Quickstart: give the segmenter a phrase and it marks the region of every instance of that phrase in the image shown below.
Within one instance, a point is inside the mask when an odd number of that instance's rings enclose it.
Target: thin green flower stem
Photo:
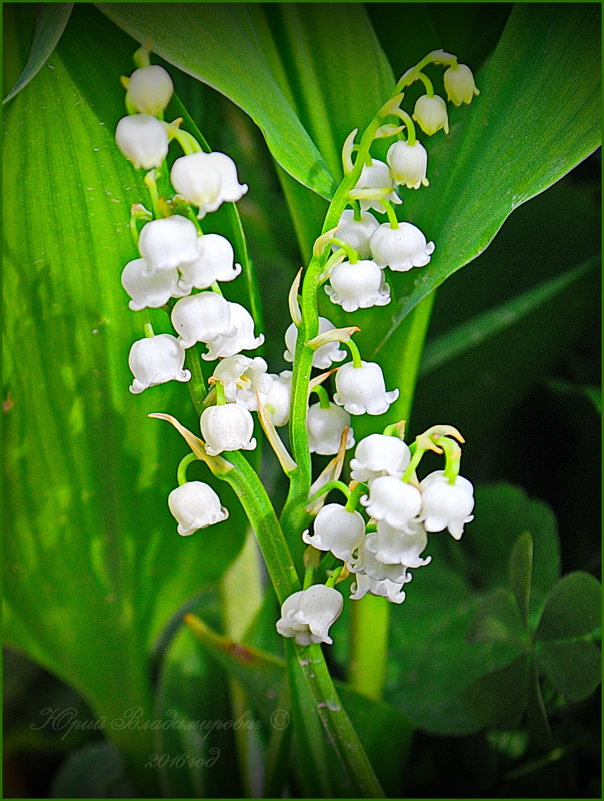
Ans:
[[[336,245],[344,251],[348,257],[350,264],[356,264],[359,259],[359,255],[356,249],[355,249],[348,243],[343,240],[333,237],[332,243]]]
[[[181,460],[178,466],[177,471],[177,480],[179,487],[188,482],[186,474],[187,468],[191,463],[195,461],[199,461],[198,457],[193,453],[189,453]]]
[[[380,699],[383,693],[388,650],[388,637],[390,613],[390,603],[384,598],[368,595],[351,606],[351,668],[349,680],[353,688],[375,699]],[[400,394],[395,410],[398,418],[409,421],[427,330],[436,293],[432,292],[411,312],[402,324],[399,332],[401,337],[397,341],[397,355],[400,363],[405,365],[404,383],[400,388]]]
[[[224,387],[221,381],[215,381],[214,386],[216,393],[216,405],[225,405],[227,401],[226,400]]]
[[[361,495],[367,492],[367,485],[363,483],[359,483],[354,489],[350,491],[349,497],[345,507],[346,511],[351,512],[356,511]]]
[[[412,476],[419,464],[423,456],[427,449],[422,447],[416,447],[412,453],[412,457],[409,464],[404,472],[401,480],[404,482],[409,482]]]
[[[203,373],[200,357],[198,351],[197,346],[187,349],[185,359],[185,367],[191,371],[191,378],[188,383],[189,392],[197,414],[201,415],[205,407],[204,401],[208,393]]]
[[[386,211],[391,228],[394,230],[398,229],[399,225],[399,222],[392,204],[389,200],[383,199],[382,203]]]
[[[343,569],[343,565],[341,565],[334,569],[325,583],[326,587],[334,588],[337,581]]]
[[[434,88],[432,83],[428,77],[424,73],[420,72],[417,74],[417,78],[425,85],[427,95],[430,97],[434,96]]]
[[[169,126],[169,136],[177,141],[181,147],[185,155],[190,155],[194,153],[202,152],[202,148],[198,141],[189,133],[176,126]]]
[[[416,131],[415,126],[411,117],[408,113],[401,109],[398,109],[393,113],[405,123],[407,134],[407,143],[411,146],[415,145],[416,139]]]
[[[314,572],[315,568],[313,564],[310,564],[306,566],[303,583],[303,590],[305,590],[312,586],[314,578]]]
[[[329,409],[331,404],[329,398],[329,396],[325,388],[319,385],[310,390],[318,396],[320,408],[325,409]]]
[[[414,67],[407,70],[399,80],[396,86],[395,94],[398,93],[418,79],[420,71],[429,64],[437,61],[442,64],[446,63],[451,65],[457,63],[457,58],[450,54],[445,54],[440,51],[432,51],[417,63]]]
[[[137,68],[142,68],[151,65],[150,56],[150,51],[145,45],[141,45],[141,47],[134,52],[133,57],[133,62]]]
[[[352,358],[354,368],[362,368],[362,361],[359,349],[352,339],[350,339],[342,342],[350,351]]]
[[[311,497],[308,501],[309,506],[316,502],[319,498],[335,489],[336,489],[342,492],[348,500],[350,496],[351,491],[345,483],[338,480],[334,480],[326,483],[315,493]]]
[[[455,441],[447,437],[440,437],[437,441],[438,446],[442,448],[445,453],[446,462],[444,470],[444,474],[448,479],[450,484],[454,484],[456,479],[459,474],[461,457],[461,449]]]
[[[151,321],[149,309],[146,308],[142,310],[143,312],[143,329],[145,338],[152,338],[155,334],[154,329]]]
[[[353,220],[357,222],[362,221],[362,210],[360,205],[360,201],[356,200],[352,202],[353,214]]]

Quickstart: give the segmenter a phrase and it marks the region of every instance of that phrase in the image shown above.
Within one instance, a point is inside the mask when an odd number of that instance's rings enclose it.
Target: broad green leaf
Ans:
[[[565,290],[599,264],[599,257],[595,256],[562,275],[552,278],[488,311],[481,313],[462,323],[450,331],[428,342],[422,358],[421,375],[427,375],[467,352],[519,323],[524,318]]]
[[[439,735],[462,735],[477,731],[482,724],[468,712],[463,694],[473,682],[488,674],[501,670],[520,657],[527,647],[522,619],[514,599],[505,566],[520,535],[528,530],[534,539],[534,572],[531,593],[532,616],[541,609],[546,594],[559,575],[559,549],[555,521],[547,505],[526,495],[520,488],[504,484],[476,488],[475,520],[466,525],[462,540],[458,543],[445,533],[430,536],[426,554],[433,556],[431,563],[415,571],[399,614],[391,617],[392,639],[385,697],[402,709],[416,726]]]
[[[558,692],[570,701],[575,702],[581,701],[589,697],[597,688],[601,681],[601,651],[594,643],[583,641],[570,642],[547,641],[538,641],[536,651],[539,664]]]
[[[533,565],[533,543],[531,534],[527,531],[520,536],[515,544],[511,554],[509,563],[510,583],[518,606],[521,612],[525,627],[528,623],[529,606]]]
[[[480,677],[464,692],[464,700],[473,717],[479,721],[482,727],[498,729],[512,729],[519,725],[523,718],[527,703],[527,686],[529,675],[529,660],[527,655],[523,655],[504,667]]]
[[[28,61],[15,84],[4,98],[2,103],[6,103],[11,99],[28,84],[44,65],[57,44],[67,24],[73,5],[69,3],[58,3],[50,5],[40,5],[37,14],[33,40]],[[14,36],[14,32],[9,29],[4,31],[4,35],[9,37]]]
[[[592,152],[600,143],[599,80],[599,9],[591,5],[516,4],[493,56],[478,74],[477,81],[481,93],[470,106],[450,111],[451,134],[428,142],[430,188],[406,195],[405,218],[415,222],[437,246],[429,266],[419,275],[413,271],[396,281],[398,300],[390,327],[379,344],[382,348],[404,318],[422,298],[487,247],[507,217],[518,206],[548,188]]]
[[[120,282],[121,268],[137,255],[128,228],[130,204],[146,200],[142,178],[116,151],[112,133],[124,110],[119,77],[130,69],[133,43],[92,7],[77,7],[51,61],[7,107],[4,156],[5,220],[5,466],[9,479],[5,485],[7,528],[12,533],[5,552],[5,630],[8,642],[75,687],[98,715],[117,720],[132,706],[150,715],[149,649],[172,615],[209,583],[216,581],[243,543],[243,516],[231,490],[222,483],[217,491],[231,513],[229,520],[188,539],[179,538],[165,500],[176,482],[175,468],[186,451],[176,431],[146,415],[157,410],[174,412],[193,429],[198,425],[185,385],[162,385],[137,396],[129,394],[128,350],[142,334],[141,316],[130,312]],[[151,752],[151,733],[143,728],[126,731],[115,727],[108,732],[140,770],[141,787],[150,775],[139,762]],[[209,480],[207,471],[195,464],[188,477]],[[122,665],[116,670],[116,654],[120,654]]]
[[[578,571],[562,577],[553,588],[547,599],[536,635],[537,639],[545,641],[568,639],[591,635],[601,624],[601,586],[597,579],[588,573]]]
[[[245,4],[161,4],[102,3],[98,6],[109,18],[140,42],[150,40],[156,53],[186,73],[217,89],[246,111],[260,128],[275,159],[284,169],[306,186],[329,198],[336,187],[323,159],[280,88],[271,71]]]

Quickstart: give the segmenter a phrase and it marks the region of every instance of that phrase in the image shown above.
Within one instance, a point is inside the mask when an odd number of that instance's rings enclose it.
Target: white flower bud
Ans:
[[[180,215],[175,215],[150,221],[141,230],[138,244],[140,255],[151,265],[152,269],[174,269],[184,263],[197,260],[198,255],[197,230],[193,222]]]
[[[256,392],[260,394],[262,399],[266,396],[272,384],[272,377],[267,374],[268,365],[264,359],[260,357],[251,358],[242,354],[238,354],[222,359],[215,368],[213,375],[223,386],[226,400],[230,402],[236,402],[251,411],[257,411],[258,407]]]
[[[475,85],[473,73],[467,65],[459,64],[448,67],[443,76],[445,90],[449,99],[455,106],[459,106],[463,103],[469,104],[472,100],[474,95],[478,95],[479,91]]]
[[[309,407],[307,415],[307,423],[309,446],[310,452],[322,455],[334,455],[338,453],[343,430],[348,426],[349,428],[347,436],[346,449],[351,448],[354,444],[354,434],[350,424],[350,415],[342,408],[330,402],[328,408],[323,408],[319,402]]]
[[[225,282],[234,280],[241,272],[241,264],[234,264],[234,252],[231,243],[221,235],[209,233],[198,237],[198,255],[195,261],[180,265],[181,276],[181,286],[188,288],[206,289],[210,287],[216,282]]]
[[[402,201],[394,190],[394,183],[392,175],[387,164],[376,159],[372,159],[371,165],[364,165],[355,189],[388,189],[382,198],[394,204],[401,204]],[[361,199],[360,204],[362,210],[372,209],[381,213],[386,212],[381,200]]]
[[[198,530],[222,521],[228,518],[228,510],[221,506],[219,497],[209,485],[199,481],[191,481],[176,488],[168,495],[168,503],[170,511],[178,523],[178,535],[187,536]]]
[[[336,589],[319,584],[294,593],[285,600],[281,608],[281,616],[276,625],[278,633],[285,637],[294,638],[296,643],[303,646],[313,643],[321,643],[332,644],[333,640],[329,635],[329,628],[341,614],[343,606],[343,597]]]
[[[129,356],[129,366],[134,376],[133,382],[129,389],[134,394],[139,394],[147,388],[172,380],[187,382],[191,376],[190,370],[183,370],[185,356],[185,352],[176,338],[168,334],[160,334],[133,342]]]
[[[234,329],[234,333],[230,334],[226,332],[207,341],[208,352],[202,355],[203,359],[209,361],[234,355],[243,350],[253,350],[263,344],[265,336],[261,334],[256,337],[254,333],[254,321],[248,310],[240,304],[232,302],[227,302],[230,313],[231,324]]]
[[[391,227],[390,223],[383,223],[372,235],[370,243],[374,261],[381,267],[388,267],[395,271],[405,271],[428,264],[435,247],[433,242],[427,242],[422,232],[415,226],[406,222],[401,222],[396,229]]]
[[[409,568],[416,568],[426,565],[431,561],[431,557],[421,558],[421,554],[427,545],[428,537],[426,530],[420,523],[412,525],[410,534],[383,521],[378,521],[377,531],[367,536],[366,548],[375,555],[376,560],[385,564],[392,564],[403,565]]]
[[[369,592],[374,595],[385,597],[391,602],[398,604],[402,603],[405,599],[406,595],[402,588],[412,578],[411,574],[406,575],[404,580],[397,582],[386,579],[379,581],[374,580],[367,575],[362,574],[357,574],[355,582],[351,584],[351,595],[349,596],[351,600],[359,600]]]
[[[141,310],[145,308],[158,308],[164,305],[172,297],[180,297],[183,293],[178,282],[179,277],[177,269],[169,270],[159,270],[153,271],[149,264],[143,259],[136,259],[129,262],[122,271],[121,282],[123,287],[132,299],[129,303],[129,308],[134,311]]]
[[[180,336],[180,340],[184,348],[190,348],[198,342],[207,343],[220,336],[234,336],[237,329],[231,318],[230,304],[222,296],[212,292],[202,292],[178,300],[172,309],[171,318],[173,327]]]
[[[125,157],[132,162],[135,168],[149,169],[160,166],[166,157],[169,146],[168,135],[164,124],[154,117],[146,114],[135,114],[121,119],[118,123],[115,134],[116,144]]]
[[[331,367],[332,363],[341,361],[346,357],[347,352],[339,348],[339,342],[335,341],[321,346],[313,353],[312,366],[321,369],[326,369]],[[289,362],[293,362],[295,353],[298,331],[296,326],[293,322],[288,328],[285,334],[286,351],[284,353],[285,360]],[[327,318],[319,317],[319,333],[325,333],[336,328]]]
[[[140,112],[151,115],[156,115],[164,111],[170,100],[173,92],[173,83],[167,71],[159,65],[150,65],[135,70],[130,77],[127,92],[127,98],[134,107]]]
[[[268,391],[262,399],[265,409],[276,428],[285,425],[289,422],[291,410],[292,371],[286,370],[277,375],[275,374],[268,374],[272,380]]]
[[[369,482],[380,476],[389,475],[401,478],[411,459],[409,448],[405,442],[397,437],[375,433],[366,437],[358,443],[355,453],[355,457],[350,461],[351,477],[354,481]]]
[[[336,235],[337,238],[351,245],[358,252],[360,259],[365,259],[370,257],[370,253],[369,240],[374,230],[379,226],[379,222],[372,214],[367,211],[361,213],[361,220],[354,220],[354,211],[351,209],[345,209],[340,218]],[[339,246],[333,245],[332,250],[336,250]]]
[[[239,450],[253,450],[256,446],[256,441],[253,437],[253,419],[251,413],[244,407],[236,403],[227,403],[206,408],[202,413],[200,420],[201,433],[206,443],[206,450],[209,455],[214,456],[224,451]]]
[[[464,524],[470,522],[473,518],[472,512],[474,507],[473,486],[471,482],[461,476],[457,476],[454,484],[450,484],[443,471],[439,470],[430,474],[420,482],[423,503],[421,513],[424,525],[428,532],[438,532],[447,528],[449,532],[455,539],[459,540],[463,533]]]
[[[345,312],[353,312],[360,308],[368,308],[374,306],[382,306],[390,303],[390,287],[386,282],[382,271],[374,261],[368,260],[361,260],[354,264],[344,261],[336,265],[331,272],[329,284],[325,286],[325,290],[333,303],[341,305]]]
[[[239,200],[247,190],[247,185],[238,183],[236,166],[232,159],[225,154],[219,152],[207,153],[199,152],[180,157],[174,163],[170,175],[172,184],[179,195],[189,203],[199,207],[198,217],[202,218],[209,212],[215,211],[224,202],[234,202]]]
[[[397,584],[402,584],[409,580],[407,572],[407,566],[400,564],[386,564],[377,560],[374,554],[367,547],[367,543],[368,537],[365,537],[358,547],[358,553],[357,558],[346,562],[346,565],[351,573],[366,575],[374,581],[383,581],[388,580]]]
[[[396,183],[400,185],[404,184],[411,189],[417,189],[422,185],[426,187],[429,183],[426,177],[427,165],[427,152],[421,143],[417,141],[412,145],[405,141],[400,140],[392,144],[387,153],[387,160]]]
[[[426,134],[431,135],[443,128],[446,134],[449,134],[448,117],[446,103],[440,96],[436,95],[430,96],[424,95],[419,97],[415,105],[414,112],[412,116]]]
[[[379,521],[384,521],[393,527],[409,533],[411,532],[410,523],[417,518],[422,507],[422,495],[416,487],[393,476],[378,476],[371,481],[369,495],[361,497],[361,502],[366,508],[369,515]]]
[[[361,514],[356,511],[348,512],[344,506],[336,503],[331,503],[322,507],[315,519],[313,526],[314,534],[310,535],[307,529],[301,536],[305,543],[321,551],[330,551],[339,559],[345,561],[353,559],[353,552],[357,549],[365,534],[365,522]]]
[[[360,367],[356,368],[352,362],[345,364],[336,371],[336,392],[333,397],[335,403],[344,407],[347,412],[354,415],[364,414],[377,415],[385,413],[390,405],[398,398],[399,392],[398,388],[386,393],[383,374],[379,364],[362,361]]]

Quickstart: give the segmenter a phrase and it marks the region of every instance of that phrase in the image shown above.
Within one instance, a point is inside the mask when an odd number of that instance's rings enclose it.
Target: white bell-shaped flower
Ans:
[[[417,140],[412,146],[406,141],[399,140],[391,145],[387,154],[387,161],[390,167],[395,182],[399,185],[403,184],[412,189],[417,189],[421,186],[427,186],[429,183],[426,177],[427,165],[427,152],[421,143]]]
[[[449,134],[448,115],[445,101],[438,95],[429,96],[424,95],[419,97],[416,102],[413,115],[413,119],[417,122],[426,134],[431,135],[443,128],[446,134]]]
[[[359,575],[365,575],[375,581],[383,581],[388,580],[398,584],[401,584],[409,580],[407,572],[407,566],[400,564],[386,564],[377,560],[374,553],[367,548],[367,537],[365,537],[358,547],[357,557],[355,559],[346,561],[346,565],[350,572]]]
[[[329,406],[324,408],[318,403],[310,406],[307,415],[307,424],[309,447],[311,453],[316,453],[320,455],[334,455],[338,453],[343,431],[348,426],[346,450],[354,446],[354,433],[350,425],[350,416],[346,410],[329,401]]]
[[[371,165],[364,165],[355,189],[388,189],[382,198],[394,204],[401,204],[402,201],[394,190],[394,182],[390,169],[386,163],[372,158]],[[360,204],[363,211],[370,209],[383,213],[385,210],[382,200],[360,199]]]
[[[331,271],[329,284],[325,286],[325,290],[333,303],[341,305],[345,312],[353,312],[360,308],[366,308],[387,305],[390,301],[390,287],[385,281],[384,273],[375,262],[370,260],[361,260],[354,264],[344,261],[336,265]]]
[[[273,423],[277,427],[285,425],[289,422],[291,409],[292,371],[285,370],[278,374],[269,374],[271,381],[270,386],[261,399],[265,408]]]
[[[189,203],[199,207],[198,217],[202,218],[209,212],[215,211],[224,202],[236,202],[247,192],[248,186],[238,182],[236,165],[230,157],[220,152],[205,153],[199,152],[179,157],[173,164],[170,176],[172,184],[178,194]]]
[[[234,280],[241,272],[241,264],[234,264],[234,251],[230,242],[223,236],[211,233],[198,237],[198,256],[195,261],[180,265],[181,279],[181,286],[188,288],[207,289],[217,282],[225,282]]]
[[[354,212],[351,208],[343,211],[338,224],[338,228],[336,234],[337,238],[347,243],[357,251],[361,259],[365,259],[370,257],[370,250],[369,241],[372,234],[379,225],[378,221],[370,212],[366,211],[361,213],[361,220],[354,220]],[[332,250],[336,250],[339,246],[333,245]]]
[[[191,375],[190,371],[184,369],[185,352],[176,338],[168,334],[161,334],[135,341],[129,352],[129,366],[134,376],[133,382],[129,388],[133,394],[139,394],[147,388],[172,380],[183,382],[189,381]]]
[[[405,271],[428,264],[435,247],[434,242],[427,242],[422,232],[415,226],[406,222],[401,222],[397,228],[392,228],[390,223],[383,223],[373,234],[370,242],[374,261],[381,267],[389,267],[394,271]]]
[[[140,233],[138,245],[140,254],[151,266],[153,270],[160,269],[172,270],[187,262],[193,261],[198,257],[197,230],[192,221],[180,215],[174,215],[169,217],[153,220],[144,225]]]
[[[179,335],[183,348],[190,348],[198,342],[208,343],[221,336],[234,336],[237,330],[234,321],[232,321],[230,304],[219,294],[212,292],[202,292],[178,300],[172,310],[171,317],[172,325]]]
[[[406,575],[405,579],[399,582],[395,582],[388,579],[377,581],[364,574],[360,573],[356,575],[355,580],[351,585],[351,593],[349,597],[352,600],[359,600],[369,593],[378,596],[386,597],[391,602],[398,604],[402,603],[405,599],[406,595],[402,588],[412,578],[411,574]]]
[[[250,358],[240,353],[221,360],[215,368],[213,375],[223,386],[226,400],[230,402],[236,402],[251,411],[257,411],[258,407],[256,392],[260,394],[262,399],[266,396],[272,383],[272,378],[267,373],[268,366],[265,360],[260,357]]]
[[[148,170],[160,166],[166,157],[169,146],[168,136],[165,125],[156,118],[147,114],[135,114],[123,118],[119,121],[115,131],[116,144],[125,157],[132,162],[135,168],[142,168]]]
[[[134,311],[141,310],[145,308],[158,308],[164,305],[172,297],[180,297],[185,293],[179,285],[179,278],[177,269],[169,270],[159,270],[153,271],[144,259],[136,259],[129,262],[122,271],[121,280],[122,286],[132,299],[129,303],[129,308]]]
[[[202,413],[200,419],[201,432],[206,444],[206,450],[209,455],[214,456],[226,451],[239,450],[253,450],[256,446],[256,441],[253,437],[253,419],[249,410],[237,403],[226,403],[206,408]]]
[[[368,535],[366,546],[368,550],[374,553],[376,560],[385,564],[396,564],[403,565],[409,568],[416,568],[426,565],[431,561],[431,557],[422,558],[421,554],[427,546],[428,536],[424,527],[418,523],[412,525],[410,534],[391,526],[384,521],[379,521],[377,525],[377,531]]]
[[[428,532],[437,532],[442,531],[446,528],[455,539],[459,540],[463,534],[464,524],[470,522],[473,518],[472,513],[474,506],[473,484],[462,476],[456,476],[454,484],[450,484],[443,470],[438,470],[428,475],[420,483],[422,490],[422,505],[421,516],[424,526]]]
[[[422,507],[422,495],[416,487],[393,476],[386,475],[373,479],[370,485],[369,495],[361,497],[361,502],[366,508],[369,515],[379,521],[384,521],[390,525],[408,533],[411,532],[410,523],[417,518]]]
[[[470,68],[466,65],[462,64],[453,65],[446,70],[443,76],[445,90],[449,99],[455,106],[459,106],[463,103],[469,104],[472,100],[474,96],[479,94],[479,90],[476,87],[473,74]]]
[[[264,334],[254,335],[254,321],[249,311],[239,303],[227,302],[230,313],[230,319],[234,330],[234,334],[225,333],[207,341],[208,352],[201,355],[204,360],[210,361],[235,355],[244,350],[253,350],[264,343]]]
[[[276,625],[278,633],[285,637],[294,638],[295,642],[304,646],[313,643],[321,643],[332,644],[333,640],[329,635],[329,628],[341,614],[343,606],[343,597],[336,589],[319,584],[310,586],[307,590],[295,592],[284,601],[281,608],[281,616]]]
[[[135,70],[130,77],[127,90],[127,98],[134,107],[140,112],[151,115],[156,115],[164,111],[170,100],[173,92],[173,84],[170,76],[164,68],[158,65],[150,65]]]
[[[228,518],[228,510],[221,506],[220,499],[214,490],[208,485],[199,481],[190,481],[172,490],[168,497],[168,507],[178,523],[178,534],[185,536],[191,535],[196,531],[222,521]]]
[[[339,342],[333,341],[321,346],[313,353],[312,366],[321,369],[326,369],[331,367],[332,363],[341,361],[346,357],[347,352],[339,348]],[[288,328],[285,334],[285,339],[286,349],[283,355],[286,361],[293,362],[295,353],[298,331],[296,326],[293,322]],[[336,328],[327,318],[319,317],[319,333],[321,334]]]
[[[350,362],[337,369],[335,380],[336,392],[333,397],[334,402],[351,414],[356,415],[367,413],[371,415],[379,415],[385,413],[390,405],[398,398],[399,389],[387,392],[381,367],[376,363],[361,361],[361,366],[357,368]]]
[[[355,456],[350,462],[351,478],[356,481],[367,483],[380,476],[389,475],[400,479],[410,462],[411,456],[409,448],[405,442],[398,437],[385,435],[376,433],[369,435],[361,440],[356,447]]]
[[[358,547],[365,535],[365,522],[361,514],[356,511],[348,512],[344,506],[336,503],[331,503],[322,507],[314,521],[314,532],[311,536],[307,530],[302,534],[302,538],[305,543],[321,551],[330,551],[339,559],[346,561],[353,559],[353,553]]]

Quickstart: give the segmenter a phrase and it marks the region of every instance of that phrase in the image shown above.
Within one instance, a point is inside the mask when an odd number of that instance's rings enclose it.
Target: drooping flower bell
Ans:
[[[394,204],[401,204],[403,200],[395,193],[393,177],[387,164],[373,158],[370,165],[364,165],[355,189],[384,190],[383,195],[378,199],[360,199],[361,210],[365,210],[372,209],[381,213],[385,212],[385,207],[381,201],[384,200]]]
[[[308,530],[302,533],[302,538],[305,543],[321,551],[331,551],[336,558],[346,561],[353,559],[353,553],[358,547],[365,535],[365,522],[361,514],[356,511],[347,511],[345,507],[335,502],[322,507],[315,519],[313,528],[314,532],[311,536]]]
[[[321,369],[326,369],[331,367],[332,363],[342,361],[347,355],[346,351],[339,348],[339,342],[335,341],[320,346],[313,354],[312,366]],[[297,341],[298,331],[296,326],[293,322],[288,328],[285,334],[285,339],[286,349],[283,355],[285,360],[293,363]],[[334,329],[335,327],[326,317],[319,317],[319,333],[322,334]]]
[[[225,154],[218,152],[207,153],[197,152],[178,158],[173,164],[170,177],[173,186],[179,195],[189,203],[198,207],[198,218],[202,218],[209,212],[215,211],[224,202],[237,202],[247,191],[247,185],[239,184],[236,166],[232,159]]]
[[[387,475],[401,478],[411,459],[410,450],[406,443],[398,437],[374,433],[364,438],[358,443],[355,452],[355,457],[350,461],[351,477],[354,481],[369,482],[380,476]]]
[[[443,77],[445,90],[449,99],[455,106],[459,106],[463,103],[469,104],[472,100],[474,96],[480,93],[475,84],[473,73],[467,65],[461,64],[457,64],[449,67],[445,72]]]
[[[125,266],[121,276],[122,286],[131,298],[129,305],[130,310],[137,311],[146,308],[158,308],[164,305],[172,297],[181,297],[184,293],[179,285],[179,278],[177,269],[169,270],[159,270],[153,271],[144,259],[140,258],[131,261]]]
[[[292,371],[285,370],[278,374],[268,374],[271,381],[270,385],[262,400],[267,413],[276,427],[280,427],[285,425],[289,422],[291,409]]]
[[[377,581],[362,573],[357,573],[355,580],[351,585],[351,589],[350,600],[359,600],[368,593],[378,596],[385,597],[391,602],[398,604],[404,602],[406,595],[402,588],[412,578],[412,574],[406,574],[403,580],[396,582],[386,579]]]
[[[465,523],[471,522],[474,505],[473,484],[459,474],[452,485],[445,475],[443,470],[431,472],[420,483],[422,490],[422,506],[421,515],[424,526],[428,532],[435,532],[442,531],[446,528],[455,539],[459,540],[463,533]]]
[[[147,114],[135,114],[122,118],[118,123],[115,134],[116,144],[124,156],[133,163],[134,167],[148,170],[160,166],[166,157],[169,146],[168,136],[165,125],[155,117]]]
[[[414,109],[413,118],[420,126],[426,134],[431,135],[443,128],[447,135],[449,132],[448,117],[446,105],[445,101],[439,95],[424,95],[418,98]]]
[[[372,235],[370,243],[374,261],[381,267],[388,267],[394,271],[405,271],[428,264],[435,247],[434,242],[427,242],[422,232],[415,226],[406,222],[401,222],[397,228],[392,228],[390,223],[383,223]]]
[[[347,243],[358,252],[360,259],[370,258],[370,252],[369,241],[372,234],[379,225],[378,221],[369,211],[362,211],[360,220],[355,220],[353,209],[346,209],[343,212],[338,223],[338,228],[336,234],[337,238]],[[332,248],[335,251],[339,246],[334,244]]]
[[[243,350],[254,350],[264,343],[264,334],[254,335],[255,324],[253,318],[248,310],[240,304],[232,302],[227,302],[231,323],[234,329],[234,333],[230,334],[226,332],[206,341],[208,352],[201,355],[203,359],[209,361],[234,355]]]
[[[152,270],[161,269],[173,270],[184,263],[196,260],[198,256],[197,229],[192,221],[180,215],[174,215],[169,217],[153,220],[144,225],[140,233],[138,244],[140,254],[151,266]]]
[[[332,644],[333,640],[329,635],[329,628],[341,614],[343,606],[343,597],[336,589],[318,584],[301,591],[295,592],[284,601],[281,608],[281,616],[276,625],[278,633],[287,638],[293,638],[297,644],[305,646],[314,643],[321,643]]]
[[[221,506],[220,499],[214,490],[208,485],[199,481],[190,481],[172,490],[168,497],[168,507],[178,523],[178,533],[182,536],[188,536],[199,530],[227,519],[229,514],[227,509]]]
[[[346,410],[329,401],[328,407],[324,407],[319,403],[310,406],[307,415],[307,423],[309,447],[311,453],[316,453],[320,455],[334,455],[338,453],[344,428],[349,427],[345,449],[351,448],[354,444],[354,435],[353,430],[350,426],[350,416]]]
[[[383,581],[388,580],[397,584],[401,584],[409,580],[407,572],[407,566],[400,564],[386,564],[377,560],[374,553],[367,548],[368,537],[365,537],[358,547],[357,557],[355,559],[346,561],[346,565],[350,572],[359,575],[365,575],[375,581]]]
[[[429,182],[426,177],[427,165],[427,152],[419,141],[415,141],[413,145],[406,141],[399,140],[391,145],[387,154],[387,161],[395,181],[399,185],[405,184],[409,189],[417,189],[421,186],[427,186]]]
[[[260,394],[261,399],[265,398],[272,384],[272,379],[267,373],[268,366],[265,360],[260,357],[250,358],[240,353],[221,360],[215,368],[213,375],[223,386],[226,400],[230,402],[236,402],[251,411],[257,411],[258,407],[256,392]]]
[[[234,336],[236,332],[236,326],[231,318],[230,304],[220,294],[209,291],[185,297],[177,301],[172,310],[171,319],[173,327],[180,336],[180,340],[184,348],[190,348],[198,342],[207,343],[220,336]]]
[[[129,388],[133,394],[139,394],[149,387],[173,380],[184,382],[188,381],[191,376],[190,371],[184,369],[185,352],[177,339],[169,334],[160,334],[133,342],[129,356],[129,366],[134,376],[133,382]]]
[[[217,234],[210,233],[198,237],[198,255],[197,260],[180,265],[181,285],[188,288],[206,289],[210,287],[216,282],[226,282],[234,280],[241,272],[241,264],[234,264],[234,250],[227,238]]]
[[[376,477],[371,482],[368,496],[363,496],[360,501],[366,508],[369,515],[379,521],[384,521],[393,527],[409,533],[411,532],[410,523],[417,518],[422,507],[422,495],[416,487],[393,476],[385,476]]]
[[[387,392],[381,367],[376,363],[361,361],[361,367],[355,367],[353,362],[349,362],[338,369],[335,377],[336,391],[333,397],[334,402],[351,414],[356,415],[367,413],[371,415],[379,415],[385,413],[390,405],[398,398],[399,393],[398,389]]]
[[[411,526],[410,533],[394,527],[383,521],[379,521],[377,525],[377,531],[367,536],[366,548],[375,555],[376,560],[385,564],[394,564],[403,565],[409,568],[416,568],[426,565],[431,561],[431,557],[422,558],[421,554],[427,546],[428,536],[426,530],[420,523],[416,523]]]
[[[167,71],[159,65],[148,65],[134,71],[129,79],[126,98],[137,111],[150,115],[156,115],[164,111],[170,100],[173,92],[173,83]]]
[[[390,287],[385,281],[384,273],[373,260],[361,260],[353,264],[348,261],[344,261],[336,265],[331,271],[329,284],[325,286],[325,290],[332,302],[342,307],[347,312],[353,312],[360,308],[366,308],[387,305],[390,301]]]
[[[216,456],[224,451],[241,450],[253,450],[256,446],[256,441],[253,437],[253,418],[248,409],[237,403],[226,403],[206,408],[202,413],[200,419],[201,432],[206,444],[206,450],[209,455]]]

